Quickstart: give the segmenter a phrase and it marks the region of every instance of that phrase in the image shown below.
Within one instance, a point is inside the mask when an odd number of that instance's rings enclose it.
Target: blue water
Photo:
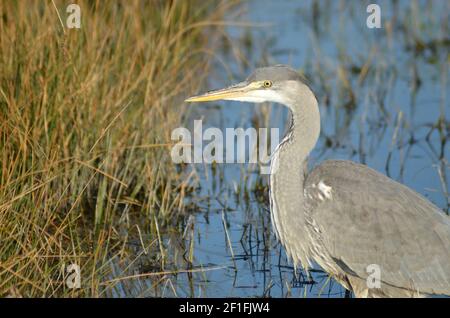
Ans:
[[[279,63],[288,64],[302,72],[308,79],[319,100],[322,124],[322,135],[310,158],[313,165],[330,158],[339,158],[362,162],[421,193],[445,211],[449,210],[448,190],[449,186],[449,132],[450,107],[447,94],[449,90],[448,44],[416,52],[411,48],[418,44],[411,39],[418,39],[423,43],[448,39],[450,3],[446,1],[399,1],[397,8],[391,1],[376,1],[381,7],[383,29],[370,29],[366,27],[366,1],[255,1],[243,2],[244,13],[230,13],[229,22],[247,22],[253,26],[229,26],[226,31],[231,43],[221,39],[224,49],[218,53],[218,62],[205,90],[225,86],[244,79],[255,67]],[[239,164],[223,164],[218,166],[215,174],[211,166],[198,164],[190,167],[200,176],[198,193],[191,199],[199,208],[191,217],[185,238],[186,244],[193,247],[194,258],[193,267],[207,269],[201,273],[181,274],[171,278],[170,285],[159,288],[157,294],[167,296],[217,297],[246,296],[301,297],[344,297],[345,291],[318,268],[309,279],[301,270],[296,275],[282,248],[273,236],[265,193],[257,195],[252,191],[257,183],[267,183],[267,177],[259,175],[257,167]],[[256,119],[262,127],[278,127],[284,130],[288,116],[287,110],[278,105],[257,105],[232,102],[219,102],[214,104],[189,106],[188,126],[195,119],[203,118],[204,129],[217,126],[225,133],[225,128],[252,127]],[[443,119],[443,132],[429,131],[439,118]],[[360,76],[360,71],[367,63],[370,72],[364,78]],[[267,116],[260,115],[262,109]]]

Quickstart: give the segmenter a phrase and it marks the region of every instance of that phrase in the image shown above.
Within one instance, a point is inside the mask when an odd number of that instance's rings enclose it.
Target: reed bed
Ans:
[[[155,263],[163,276],[165,269],[165,251],[159,234],[163,227],[174,222],[185,209],[185,196],[191,189],[189,177],[177,170],[170,160],[171,130],[182,123],[182,99],[200,86],[213,58],[213,35],[219,31],[225,13],[233,7],[234,2],[170,1],[78,1],[81,9],[81,29],[68,29],[66,23],[66,3],[62,1],[2,1],[0,8],[0,296],[27,297],[94,297],[112,295],[105,292],[122,277],[112,262],[127,257],[131,238],[137,238],[146,253],[153,248]],[[81,288],[68,288],[69,264],[80,265]],[[137,224],[135,218],[147,220]]]

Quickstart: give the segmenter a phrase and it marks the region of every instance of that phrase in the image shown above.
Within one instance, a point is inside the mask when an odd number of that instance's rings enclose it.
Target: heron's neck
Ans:
[[[294,265],[301,261],[302,266],[309,266],[307,247],[297,242],[308,242],[307,237],[301,237],[306,234],[304,212],[304,182],[307,172],[307,159],[309,154],[314,147],[320,134],[320,116],[317,101],[312,91],[303,89],[297,92],[295,96],[286,99],[285,104],[290,109],[292,116],[292,124],[291,128],[283,140],[274,156],[271,178],[272,220],[279,237],[294,261]]]
[[[283,182],[297,182],[297,187],[290,187],[290,189],[303,190],[303,185],[304,177],[307,172],[307,160],[318,139],[320,132],[320,115],[317,100],[312,91],[306,87],[290,93],[293,95],[287,95],[283,102],[289,108],[291,115],[291,127],[280,144],[277,150],[279,169],[275,168],[274,173],[279,175],[283,180]]]

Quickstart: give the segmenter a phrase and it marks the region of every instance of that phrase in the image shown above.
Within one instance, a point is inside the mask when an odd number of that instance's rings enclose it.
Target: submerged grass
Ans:
[[[201,84],[210,64],[212,47],[211,36],[221,24],[223,14],[233,6],[233,2],[206,4],[200,1],[141,1],[81,1],[81,29],[68,29],[65,25],[67,3],[60,1],[0,1],[0,204],[0,296],[105,296],[114,284],[129,276],[116,271],[112,261],[126,257],[131,237],[138,237],[144,252],[155,249],[155,272],[165,273],[165,254],[160,233],[161,227],[173,223],[184,208],[184,197],[190,190],[188,177],[177,172],[169,157],[170,135],[172,128],[179,126],[181,121],[180,104],[184,96]],[[72,289],[67,286],[68,264],[79,264],[81,272],[81,289]],[[133,219],[143,216],[146,221],[137,225]]]

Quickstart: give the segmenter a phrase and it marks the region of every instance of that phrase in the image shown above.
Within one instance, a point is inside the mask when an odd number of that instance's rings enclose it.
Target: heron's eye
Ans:
[[[263,83],[264,88],[270,88],[272,86],[272,82],[267,80]]]

